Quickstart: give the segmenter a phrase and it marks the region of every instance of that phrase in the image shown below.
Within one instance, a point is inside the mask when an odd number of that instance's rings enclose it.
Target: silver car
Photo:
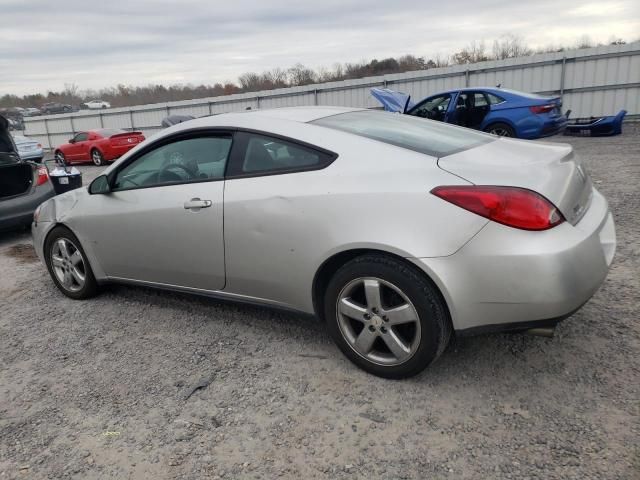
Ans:
[[[20,158],[25,161],[27,160],[34,161],[39,163],[42,162],[44,155],[43,147],[39,142],[22,135],[13,135],[13,139],[18,151]]]
[[[538,329],[546,332],[585,303],[604,282],[616,248],[614,224],[605,199],[594,187],[570,146],[506,139],[446,124],[383,112],[333,107],[304,107],[226,114],[196,119],[170,127],[131,150],[92,182],[89,188],[62,194],[40,206],[32,228],[36,249],[60,291],[76,300],[93,296],[104,282],[123,282],[292,309],[321,317],[341,351],[359,367],[382,377],[401,378],[419,373],[443,352],[452,334]]]

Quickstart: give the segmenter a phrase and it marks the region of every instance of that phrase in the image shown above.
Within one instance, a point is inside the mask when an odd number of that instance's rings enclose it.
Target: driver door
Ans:
[[[87,226],[85,233],[107,277],[116,279],[133,280],[149,283],[208,290],[219,290],[225,287],[223,212],[224,173],[232,141],[231,134],[215,134],[183,136],[172,141],[161,140],[160,146],[143,152],[109,175],[111,192],[91,195],[87,214],[82,223]]]
[[[73,137],[74,142],[69,144],[67,148],[65,153],[65,157],[69,160],[78,160],[82,159],[85,146],[88,136],[88,132],[80,132]]]
[[[411,109],[407,114],[423,118],[439,121],[446,121],[447,114],[452,95],[450,94],[441,94],[426,99]]]

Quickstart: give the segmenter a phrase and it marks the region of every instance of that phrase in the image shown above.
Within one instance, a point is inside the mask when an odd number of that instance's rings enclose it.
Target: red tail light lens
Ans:
[[[37,175],[36,186],[40,186],[44,184],[48,181],[49,177],[47,167],[45,166],[39,166],[37,170]]]
[[[556,106],[552,104],[546,104],[548,105],[532,106],[530,107],[530,111],[535,114],[538,114],[547,113],[553,110]]]
[[[431,193],[455,205],[496,222],[519,229],[539,231],[549,229],[563,222],[564,218],[555,206],[545,198],[537,193],[523,188],[496,186],[471,186],[442,186],[434,188]]]

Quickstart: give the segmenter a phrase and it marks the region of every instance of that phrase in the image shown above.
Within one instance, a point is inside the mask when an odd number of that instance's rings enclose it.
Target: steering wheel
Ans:
[[[182,181],[186,179],[184,179],[174,172],[169,171],[173,168],[178,168],[183,170],[189,177],[185,180],[190,180],[197,177],[197,173],[190,168],[183,164],[179,163],[170,163],[163,166],[158,173],[158,181],[161,182]]]

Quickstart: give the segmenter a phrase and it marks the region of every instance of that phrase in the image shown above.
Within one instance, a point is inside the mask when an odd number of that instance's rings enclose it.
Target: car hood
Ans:
[[[378,100],[383,106],[386,111],[404,113],[415,105],[411,100],[410,95],[385,88],[372,88],[371,91],[372,96]]]

